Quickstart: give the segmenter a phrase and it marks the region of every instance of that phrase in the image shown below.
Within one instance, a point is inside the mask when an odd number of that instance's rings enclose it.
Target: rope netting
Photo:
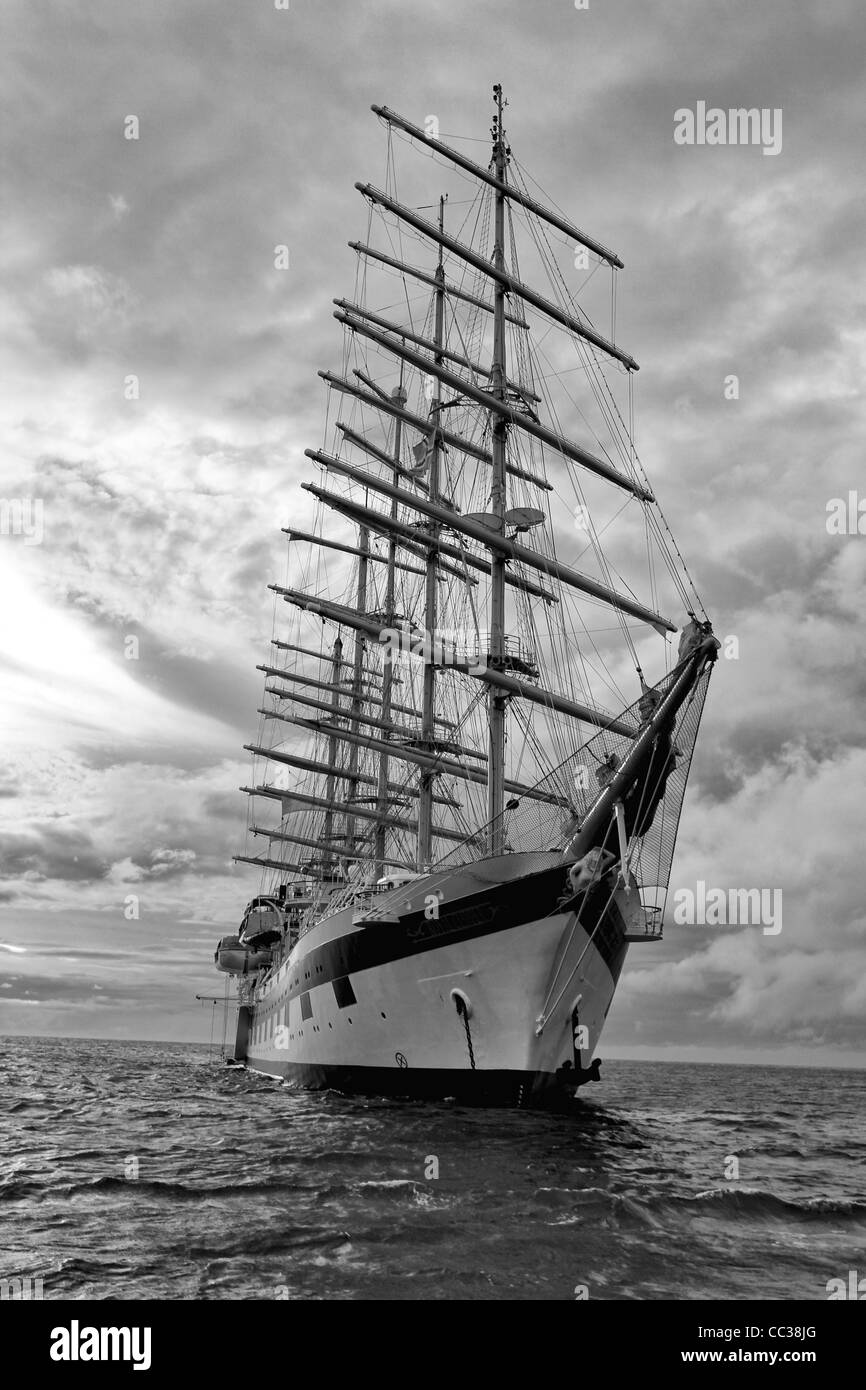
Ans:
[[[632,738],[601,729],[531,789],[551,797],[546,801],[522,797],[515,808],[505,811],[502,818],[506,852],[562,851],[575,832],[600,792],[596,771],[609,763],[612,756],[621,764],[632,745]],[[683,802],[711,670],[708,665],[675,718],[671,736],[674,753],[674,767],[668,774],[663,795],[649,828],[632,846],[630,868],[642,890],[654,892],[653,904],[663,911]],[[437,859],[434,869],[437,873],[452,866],[473,862],[481,857],[477,843],[466,842]],[[636,734],[641,723],[637,700],[620,717],[623,723],[632,723]],[[662,700],[680,673],[676,668],[653,688]],[[650,797],[655,789],[647,786]]]

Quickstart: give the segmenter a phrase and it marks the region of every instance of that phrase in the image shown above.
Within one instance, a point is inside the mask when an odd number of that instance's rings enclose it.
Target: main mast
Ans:
[[[437,649],[438,603],[437,589],[439,570],[437,549],[434,543],[427,552],[425,587],[425,623],[426,635],[423,686],[421,739],[424,750],[435,751],[435,690],[436,670],[433,656]],[[417,859],[420,872],[428,869],[432,859],[433,840],[432,799],[435,773],[422,771],[419,784],[420,793],[418,814]],[[439,430],[442,401],[439,377],[428,377],[435,387],[430,411],[434,425],[429,449],[428,496],[435,503],[439,501],[440,481],[441,439]],[[445,282],[441,242],[436,273],[434,324],[435,363],[440,367],[443,363]],[[437,542],[442,528],[434,519],[429,524],[430,539]],[[444,213],[445,197],[439,197],[439,231],[444,232]]]
[[[332,718],[334,731],[330,734],[328,742],[328,774],[326,785],[325,798],[329,805],[324,818],[323,832],[324,852],[322,858],[325,869],[332,869],[334,834],[334,824],[333,805],[335,797],[335,783],[334,770],[337,766],[338,743],[337,734],[340,706],[340,684],[342,679],[343,657],[343,642],[338,634],[332,649],[331,680],[333,689],[331,695]]]
[[[351,702],[349,721],[349,727],[355,734],[359,731],[364,705],[364,670],[366,650],[366,633],[357,630],[355,636]],[[355,858],[355,817],[350,813],[350,809],[357,796],[359,752],[358,745],[349,745],[349,778],[346,790],[347,813],[345,819],[345,835],[349,864]],[[366,614],[370,544],[368,527],[360,526],[359,531],[359,553],[356,606],[358,614]]]
[[[389,757],[384,752],[379,759],[377,787],[377,808],[379,817],[374,834],[374,876],[376,880],[384,873],[387,829],[386,818],[389,805],[388,779],[389,773]],[[392,717],[392,688],[394,680],[394,660],[384,662],[382,671],[381,718],[384,725],[383,740],[390,739],[390,724]],[[394,620],[397,543],[395,537],[390,535],[388,547],[385,609],[385,621],[391,625]],[[395,486],[399,483],[401,458],[403,422],[401,416],[396,415],[393,448],[393,481]],[[407,405],[408,396],[403,386],[401,365],[400,384],[393,389],[390,399],[400,411]],[[398,504],[395,498],[391,506],[391,518],[396,520]]]
[[[487,800],[488,850],[492,856],[503,853],[503,810],[507,695],[492,684],[488,692],[488,796]],[[493,264],[503,275],[505,271],[505,185],[508,162],[502,119],[503,102],[501,85],[493,87],[497,110],[493,120],[493,166],[496,178]],[[506,559],[500,550],[491,550],[490,626],[488,663],[494,670],[501,671],[504,665]],[[498,534],[504,535],[507,500],[507,416],[498,412],[492,415],[492,461],[491,506]],[[491,394],[501,402],[506,398],[505,283],[500,277],[494,286],[494,319]]]

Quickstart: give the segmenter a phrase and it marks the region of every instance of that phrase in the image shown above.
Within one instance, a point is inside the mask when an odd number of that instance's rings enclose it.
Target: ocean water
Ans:
[[[565,1299],[826,1299],[827,1280],[866,1273],[866,1072],[605,1062],[602,1081],[566,1116],[300,1092],[224,1065],[204,1047],[86,1040],[0,1038],[0,1279],[42,1277],[44,1299]]]

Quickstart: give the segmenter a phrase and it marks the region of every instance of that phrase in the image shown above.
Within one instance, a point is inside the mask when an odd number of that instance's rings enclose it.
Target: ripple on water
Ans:
[[[19,1273],[43,1274],[47,1298],[247,1298],[290,1297],[431,1299],[570,1298],[581,1281],[601,1298],[822,1298],[827,1279],[861,1263],[866,1213],[862,1185],[861,1074],[607,1062],[603,1085],[571,1115],[547,1115],[295,1091],[242,1071],[210,1064],[205,1050],[168,1045],[15,1038],[0,1041],[4,1102],[0,1120],[0,1193],[6,1243]],[[726,1182],[725,1163],[738,1154],[742,1181]]]

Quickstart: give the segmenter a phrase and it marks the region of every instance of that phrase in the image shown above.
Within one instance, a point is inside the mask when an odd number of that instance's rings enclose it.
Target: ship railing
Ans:
[[[360,902],[357,907],[357,913],[363,912],[365,921],[384,921],[397,920],[394,901],[388,904],[384,903],[374,904],[371,899],[366,911]],[[394,888],[381,887],[377,890],[378,896],[384,893],[393,894]],[[398,905],[404,909],[409,907],[409,902],[403,902]],[[411,884],[407,883],[399,886],[409,889]]]
[[[320,921],[349,906],[359,909],[366,904],[372,903],[374,899],[392,890],[386,885],[355,885],[349,885],[340,893],[333,896],[329,903],[327,912]]]
[[[491,657],[491,640],[489,632],[481,631],[474,636],[466,637],[450,637],[447,633],[439,638],[440,649],[436,658],[445,666],[467,662],[489,664]],[[509,662],[529,667],[534,667],[535,657],[533,649],[520,637],[512,635],[504,635],[502,642],[502,654]]]
[[[625,940],[631,943],[649,941],[658,941],[663,939],[663,907],[643,902],[642,906],[644,922],[643,930],[632,927],[625,933]]]
[[[369,910],[376,899],[394,890],[386,884],[361,885],[357,883],[348,885],[338,893],[331,894],[327,902],[326,910],[319,915],[309,917],[299,934],[299,939],[315,926],[319,925],[347,907],[352,907],[356,914]]]

